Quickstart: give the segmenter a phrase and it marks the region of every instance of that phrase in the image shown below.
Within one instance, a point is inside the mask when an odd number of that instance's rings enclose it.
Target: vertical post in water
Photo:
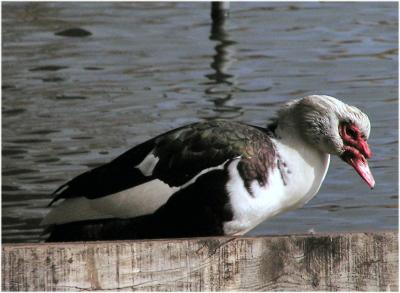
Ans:
[[[211,9],[211,17],[213,21],[213,22],[217,22],[222,21],[229,16],[229,6],[230,6],[228,1],[224,1],[220,2],[212,2]]]

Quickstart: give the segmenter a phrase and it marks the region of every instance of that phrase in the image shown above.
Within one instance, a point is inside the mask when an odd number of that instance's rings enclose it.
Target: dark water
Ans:
[[[369,114],[372,124],[370,143],[374,156],[370,164],[376,179],[376,188],[371,192],[351,168],[334,157],[326,179],[317,197],[303,208],[280,216],[257,227],[251,234],[270,234],[301,233],[313,229],[317,231],[340,231],[397,229],[398,199],[398,99],[397,95],[398,41],[397,3],[231,3],[231,17],[223,27],[211,27],[208,3],[15,3],[3,3],[2,35],[3,39],[2,72],[2,238],[4,242],[36,242],[42,229],[38,224],[46,213],[50,194],[56,187],[87,169],[108,161],[129,148],[157,134],[188,123],[216,117],[223,117],[265,126],[268,119],[284,101],[314,93],[329,94],[359,107]]]

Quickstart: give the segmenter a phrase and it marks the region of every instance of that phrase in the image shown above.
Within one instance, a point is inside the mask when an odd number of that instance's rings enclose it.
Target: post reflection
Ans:
[[[208,80],[207,84],[208,86],[205,91],[206,97],[214,103],[213,111],[216,112],[214,118],[220,117],[223,118],[232,118],[240,116],[242,113],[242,108],[234,105],[233,96],[236,83],[236,79],[235,75],[231,73],[230,69],[236,60],[234,56],[235,54],[235,46],[236,42],[232,40],[228,31],[229,21],[225,17],[213,20],[209,39],[217,43],[214,48],[215,52],[213,59],[210,65],[213,71],[212,73],[205,75]]]

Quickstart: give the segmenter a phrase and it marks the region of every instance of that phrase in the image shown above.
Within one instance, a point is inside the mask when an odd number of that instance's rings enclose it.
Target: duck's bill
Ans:
[[[373,189],[375,185],[375,181],[371,171],[370,170],[367,160],[361,155],[360,157],[348,157],[343,158],[346,162],[352,166],[366,183],[368,184],[371,189]]]

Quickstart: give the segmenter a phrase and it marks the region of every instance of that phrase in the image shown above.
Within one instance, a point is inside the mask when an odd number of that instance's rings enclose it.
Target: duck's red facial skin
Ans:
[[[375,181],[371,172],[368,165],[367,159],[372,158],[372,153],[368,145],[367,141],[365,137],[361,132],[358,127],[353,124],[345,123],[341,123],[339,126],[339,133],[343,141],[345,146],[345,150],[341,156],[341,158],[355,169],[360,176],[364,179],[371,189],[375,186]]]

